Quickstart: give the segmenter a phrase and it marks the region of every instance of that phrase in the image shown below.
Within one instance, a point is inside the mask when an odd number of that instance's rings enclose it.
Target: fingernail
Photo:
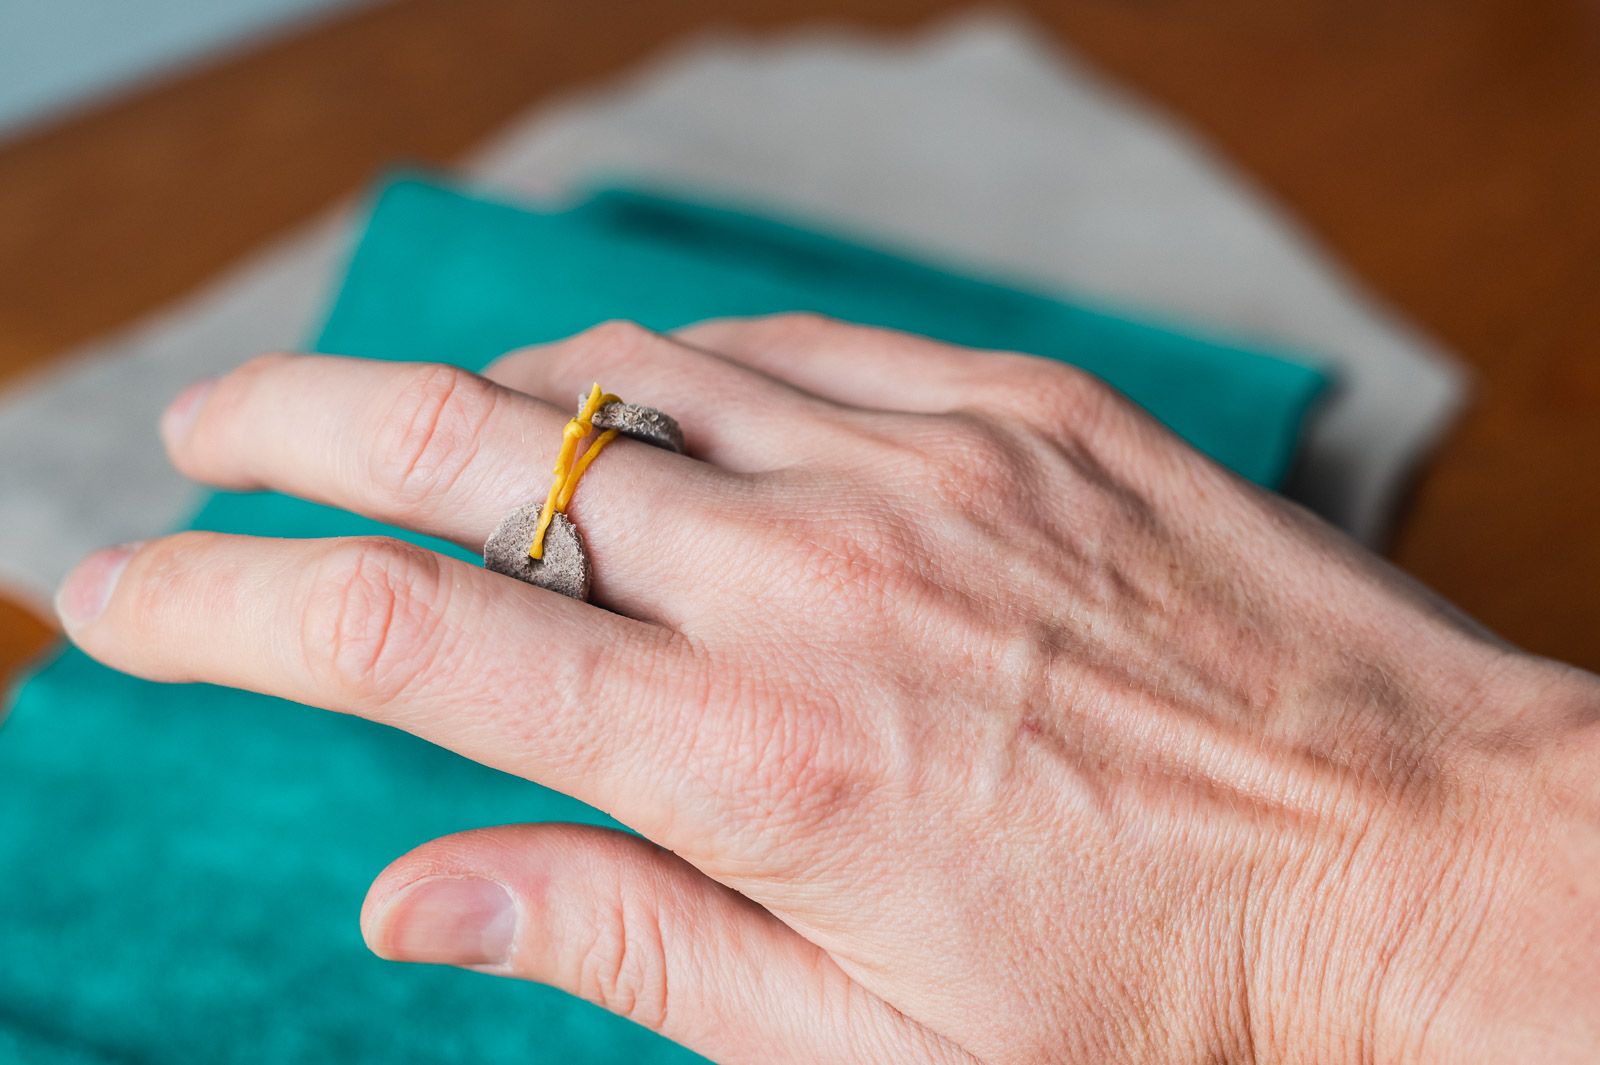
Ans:
[[[58,615],[68,628],[94,622],[103,613],[127,564],[142,544],[135,542],[101,550],[86,557],[64,580],[57,593],[55,604]]]
[[[385,907],[371,940],[375,951],[389,960],[452,965],[496,965],[509,960],[516,923],[515,905],[507,889],[493,880],[474,878],[428,877],[403,888]]]
[[[180,439],[191,427],[206,398],[215,386],[215,379],[202,379],[191,384],[181,391],[171,402],[161,416],[161,429],[163,436],[170,440]]]

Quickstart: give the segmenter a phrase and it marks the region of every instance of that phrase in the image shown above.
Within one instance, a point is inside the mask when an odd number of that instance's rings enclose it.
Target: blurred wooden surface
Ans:
[[[1420,480],[1392,553],[1398,562],[1516,643],[1600,670],[1600,5],[1583,0],[1056,0],[1018,4],[1101,67],[1184,117],[1285,203],[1365,281],[1468,360],[1478,379],[1475,407]],[[55,357],[63,349],[176,297],[280,231],[360,186],[394,159],[447,163],[528,105],[617,71],[685,32],[717,24],[758,30],[823,19],[888,29],[914,25],[958,6],[931,0],[690,0],[645,4],[582,0],[398,0],[234,55],[0,148],[0,386]],[[20,611],[0,608],[0,671],[44,644],[49,630]]]

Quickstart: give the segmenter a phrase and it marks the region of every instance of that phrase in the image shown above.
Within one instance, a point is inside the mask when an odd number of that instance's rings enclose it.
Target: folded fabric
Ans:
[[[970,346],[1009,348],[1072,362],[1108,380],[1204,452],[1258,483],[1276,487],[1289,470],[1307,409],[1326,383],[1322,373],[1308,365],[959,275],[762,216],[629,189],[605,189],[565,214],[538,214],[414,180],[389,187],[319,342],[319,350],[377,358],[442,359],[479,365],[515,346],[561,338],[602,319],[622,316],[662,331],[708,317],[811,310],[858,322],[908,330]]]
[[[22,687],[0,745],[0,989],[0,1059],[43,1064],[120,1061],[563,1062],[671,1063],[698,1059],[681,1048],[554,990],[452,970],[381,963],[362,947],[355,919],[367,883],[390,858],[438,834],[489,824],[560,819],[610,824],[602,814],[540,786],[483,768],[398,731],[253,695],[201,686],[160,686],[117,674],[69,649]],[[607,318],[627,317],[661,330],[710,316],[808,309],[978,345],[1024,350],[1081,364],[1104,376],[1202,449],[1259,483],[1277,484],[1290,463],[1301,422],[1324,379],[1308,366],[968,278],[759,217],[640,192],[608,191],[565,213],[527,211],[412,179],[382,192],[316,348],[372,358],[448,360],[476,368],[509,348],[568,335]],[[268,536],[327,536],[380,530],[374,522],[284,496],[215,494],[195,519],[195,527]],[[530,496],[544,460],[530,454]]]

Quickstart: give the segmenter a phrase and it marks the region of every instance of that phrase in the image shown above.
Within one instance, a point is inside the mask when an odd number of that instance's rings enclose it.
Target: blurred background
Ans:
[[[1166,116],[1300,229],[1377,303],[1396,311],[1465,370],[1472,399],[1435,454],[1408,473],[1378,543],[1401,565],[1517,643],[1594,668],[1600,666],[1600,474],[1600,31],[1600,8],[1586,0],[1410,0],[1404,3],[1235,0],[1091,0],[1015,5],[1001,21]],[[248,256],[357,194],[395,160],[455,165],[516,119],[621,79],[707,35],[750,35],[768,49],[797,27],[845,27],[890,49],[949,24],[956,6],[923,0],[626,3],[494,0],[139,0],[14,0],[0,8],[0,394],[14,399],[78,356],[83,345],[173,304]],[[0,669],[10,673],[49,640],[34,587],[15,573],[0,615]],[[6,525],[53,534],[52,521],[22,513],[37,497],[3,497]],[[43,457],[27,450],[5,454],[10,480],[44,477]],[[984,224],[984,189],[971,188],[967,227]],[[1071,188],[1061,189],[1055,211],[1072,212]],[[1031,188],[1049,196],[1047,172]]]
[[[90,548],[183,525],[201,498],[166,467],[153,431],[158,410],[186,383],[266,350],[320,345],[373,356],[473,360],[623,313],[661,327],[706,313],[806,305],[1094,366],[1220,460],[1320,512],[1518,645],[1600,670],[1600,5],[1591,0],[1060,0],[981,9],[933,0],[3,0],[0,4],[0,686],[8,687],[55,642],[47,604],[56,580]],[[352,920],[368,875],[429,835],[493,821],[599,815],[401,736],[333,715],[284,714],[266,699],[141,685],[67,654],[29,683],[0,737],[0,868],[27,867],[0,901],[0,955],[32,963],[0,966],[0,1060],[497,1060],[530,1061],[526,1040],[506,1042],[505,1010],[593,1061],[669,1060],[635,1033],[572,1021],[572,1004],[446,972],[385,969],[363,951]],[[286,503],[221,501],[204,512],[210,525],[305,534],[346,529]],[[398,165],[435,175],[404,182],[373,198]]]

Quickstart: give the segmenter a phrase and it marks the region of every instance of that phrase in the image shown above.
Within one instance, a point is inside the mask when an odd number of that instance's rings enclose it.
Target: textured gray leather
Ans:
[[[487,540],[483,551],[485,568],[582,601],[588,601],[591,582],[591,569],[579,530],[564,514],[557,513],[546,532],[542,559],[535,560],[528,555],[543,506],[542,499],[519,507],[504,519]]]

